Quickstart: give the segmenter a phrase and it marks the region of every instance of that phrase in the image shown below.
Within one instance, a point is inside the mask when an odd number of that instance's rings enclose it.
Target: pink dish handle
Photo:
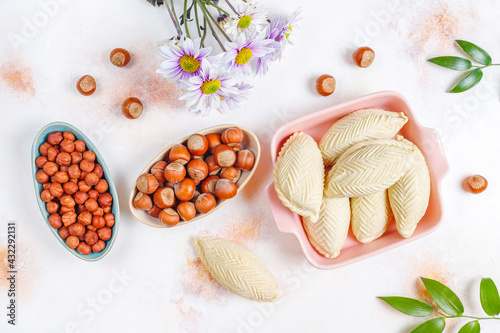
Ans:
[[[425,136],[422,140],[423,145],[426,150],[426,155],[427,159],[431,159],[437,162],[433,163],[435,174],[438,180],[438,183],[448,174],[450,169],[449,164],[446,158],[439,134],[436,130],[428,128],[424,128],[423,132]],[[428,146],[427,143],[429,143],[432,148],[427,150]]]
[[[270,205],[272,214],[274,218],[276,224],[278,228],[281,232],[288,233],[295,233],[296,229],[297,229],[295,224],[289,221],[295,221],[300,224],[300,218],[294,213],[284,206],[282,204],[274,188],[274,182],[271,182],[266,188],[267,195]]]

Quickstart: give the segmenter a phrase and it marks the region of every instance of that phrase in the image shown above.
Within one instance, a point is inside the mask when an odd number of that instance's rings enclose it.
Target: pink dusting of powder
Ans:
[[[10,61],[0,65],[0,81],[3,81],[11,90],[19,95],[25,95],[34,96],[36,92],[33,83],[33,77],[31,68],[27,66],[20,61],[14,60]]]

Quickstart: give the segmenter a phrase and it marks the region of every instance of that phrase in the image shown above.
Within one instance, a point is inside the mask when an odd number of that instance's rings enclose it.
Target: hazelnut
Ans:
[[[63,215],[69,212],[75,212],[75,207],[61,206],[59,210],[59,212],[62,216]]]
[[[208,193],[215,194],[215,186],[217,182],[220,178],[217,176],[208,176],[201,184],[201,192],[204,193]]]
[[[239,128],[237,127],[232,127],[227,129],[222,133],[221,137],[222,143],[227,144],[236,143],[240,143],[243,141],[244,135],[243,131]]]
[[[235,183],[238,181],[241,175],[241,170],[238,169],[234,167],[230,167],[228,168],[224,168],[221,170],[220,177],[222,179],[227,179]]]
[[[72,161],[71,155],[70,154],[65,152],[60,152],[56,157],[56,163],[62,166],[70,166]]]
[[[151,216],[155,218],[159,218],[159,215],[162,210],[161,208],[155,205],[151,209],[146,212]],[[108,224],[106,225],[109,227],[111,227]]]
[[[112,64],[118,67],[122,67],[127,65],[130,61],[131,57],[130,53],[126,50],[122,48],[117,48],[112,50],[110,56],[110,60]]]
[[[96,253],[100,252],[104,250],[106,246],[106,243],[104,241],[100,240],[99,240],[93,245],[92,246],[92,251]]]
[[[104,215],[104,219],[107,227],[113,227],[115,223],[115,217],[112,213],[108,213]]]
[[[216,147],[222,144],[221,137],[221,135],[217,133],[210,133],[205,136],[208,142],[208,152],[211,154],[213,154]]]
[[[164,182],[166,181],[164,173],[165,171],[165,169],[168,163],[165,161],[159,161],[155,163],[151,169],[151,174],[157,178],[158,182]]]
[[[373,62],[375,58],[375,54],[373,50],[371,48],[367,47],[360,47],[354,52],[352,57],[355,64],[360,67],[365,68],[370,66]]]
[[[66,182],[68,183],[64,183],[63,186],[64,193],[69,194],[67,195],[72,195],[76,193],[79,189],[78,185],[76,183],[72,182]]]
[[[95,231],[89,230],[85,233],[84,238],[86,243],[91,246],[95,244],[98,240],[99,239],[97,234]]]
[[[49,224],[55,229],[58,229],[62,227],[62,220],[60,215],[56,213],[52,214],[48,217]]]
[[[99,205],[103,207],[105,206],[109,206],[112,204],[113,200],[113,198],[111,194],[109,193],[103,193],[99,195],[98,201]]]
[[[70,236],[69,232],[69,228],[65,226],[61,226],[63,227],[60,227],[58,232],[60,237],[63,239],[67,239],[68,237],[69,236]]]
[[[86,148],[86,145],[84,141],[80,140],[76,140],[75,142],[74,140],[75,150],[76,152],[80,152],[81,153],[85,152]]]
[[[152,174],[146,173],[138,177],[136,183],[137,189],[141,192],[146,194],[150,194],[154,192],[155,192],[159,185],[158,181]]]
[[[38,182],[44,184],[42,183],[47,183],[49,180],[49,175],[46,174],[44,170],[40,169],[42,170],[38,170],[35,177],[37,181]]]
[[[69,176],[67,172],[61,171],[57,171],[52,178],[53,181],[59,183],[63,184],[68,182],[69,180]]]
[[[202,160],[192,160],[188,163],[187,167],[187,171],[191,179],[195,181],[200,181],[206,178],[208,174],[208,165]]]
[[[88,211],[92,212],[98,209],[98,204],[96,200],[95,199],[91,199],[89,198],[85,203],[85,207]]]
[[[232,148],[233,148],[233,150],[237,153],[242,150],[244,149],[242,148],[241,144],[237,143],[229,143],[231,144],[227,144]]]
[[[48,149],[47,156],[48,161],[55,162],[56,159],[58,154],[60,153],[59,149],[55,147],[52,147]]]
[[[215,193],[218,198],[222,200],[224,200],[232,198],[237,194],[237,187],[234,183],[229,180],[225,179],[221,179],[217,181],[215,188]]]
[[[175,162],[167,165],[164,172],[164,176],[166,181],[170,183],[177,183],[181,181],[185,178],[186,174],[186,170],[184,166],[180,163]]]
[[[201,194],[202,193],[197,190],[196,189],[191,200],[189,200],[193,203],[195,203],[197,199]]]
[[[207,213],[214,208],[216,204],[216,200],[214,196],[212,194],[208,193],[202,193],[197,199],[195,203],[196,210],[201,213],[205,214]]]
[[[106,207],[102,207],[103,211],[104,214],[111,213],[112,211],[112,206],[104,206]]]
[[[133,204],[136,209],[143,210],[149,210],[153,207],[153,203],[150,197],[142,192],[138,192],[134,199]]]
[[[85,159],[89,161],[94,162],[96,158],[96,156],[94,152],[90,151],[85,151],[82,156],[83,156],[83,159]]]
[[[93,94],[96,90],[96,83],[95,79],[91,76],[89,75],[85,75],[78,80],[77,85],[77,90],[83,95],[88,96]]]
[[[169,153],[169,162],[175,162],[179,163],[183,165],[187,164],[191,159],[191,155],[188,150],[185,146],[180,144],[175,144],[171,149]]]
[[[102,166],[96,163],[92,172],[93,172],[100,178],[102,178],[104,174],[104,172]]]
[[[92,211],[93,216],[104,216],[104,212],[103,208],[99,207],[98,209],[93,212]]]
[[[73,197],[69,195],[63,195],[60,199],[60,204],[67,207],[74,207],[76,203]]]
[[[86,182],[82,180],[83,181],[79,181],[78,184],[79,190],[86,193],[87,192],[91,190],[91,186],[89,186]]]
[[[159,220],[166,225],[170,227],[177,225],[179,221],[180,220],[179,215],[175,210],[171,208],[169,208],[162,210],[159,214]]]
[[[243,170],[247,171],[251,170],[254,164],[255,160],[254,154],[248,150],[242,150],[240,151],[239,151],[237,156],[236,167]]]
[[[57,212],[59,208],[59,204],[55,202],[51,201],[50,201],[46,203],[46,208],[48,213],[51,214],[57,213]]]
[[[84,204],[82,204],[77,206],[76,207],[76,212],[80,214],[81,213],[87,211],[87,209],[86,209]]]
[[[47,164],[48,160],[46,156],[40,156],[36,158],[35,163],[37,167],[41,169],[45,164],[46,162]]]
[[[471,192],[477,194],[482,192],[486,189],[488,185],[488,181],[483,177],[479,175],[473,175],[467,179],[468,189]]]
[[[85,226],[91,225],[93,217],[91,212],[87,211],[82,211],[78,216],[78,222]]]
[[[75,235],[71,235],[66,238],[66,244],[69,248],[74,249],[78,246],[80,241],[79,241],[78,237],[74,236]]]
[[[221,167],[216,163],[214,158],[212,154],[205,159],[205,163],[206,162],[208,167],[208,171],[209,175],[215,175],[220,171]]]
[[[47,138],[47,142],[52,145],[55,146],[60,144],[60,143],[63,139],[63,135],[61,132],[57,131],[56,132],[52,132],[48,134]]]
[[[75,141],[76,137],[75,136],[72,132],[68,131],[65,131],[63,134],[63,138],[71,141]]]
[[[229,167],[234,165],[237,157],[235,152],[230,146],[223,144],[221,144],[215,148],[213,156],[216,163],[218,165],[221,167]]]
[[[87,174],[85,178],[85,182],[90,186],[98,185],[96,184],[99,182],[99,178],[95,173],[91,172]]]
[[[71,159],[71,163],[75,164],[79,164],[83,158],[83,157],[82,153],[75,151],[70,154]]]
[[[202,156],[207,152],[208,148],[208,142],[207,138],[203,135],[199,134],[195,134],[191,136],[190,136],[187,142],[187,147],[190,153],[196,156]]]
[[[162,187],[157,190],[154,194],[153,199],[155,205],[162,209],[168,208],[172,207],[175,203],[175,196],[174,191],[172,188],[166,187]]]
[[[195,205],[191,202],[183,202],[177,206],[177,211],[179,215],[184,221],[188,221],[194,218],[196,214],[196,212]]]
[[[91,246],[84,242],[80,242],[76,249],[76,250],[83,255],[89,255],[91,252]]]
[[[65,226],[69,226],[74,223],[75,223],[77,218],[77,214],[74,212],[68,212],[62,215],[62,221]]]
[[[316,81],[316,91],[322,96],[328,96],[332,94],[335,90],[336,86],[336,82],[335,78],[330,75],[325,74],[320,76],[319,76]]]
[[[47,142],[45,142],[41,144],[39,148],[39,151],[42,156],[47,156],[48,154],[48,149],[52,147],[52,145]]]
[[[95,166],[95,163],[92,161],[88,161],[90,160],[83,159],[80,163],[80,169],[88,173],[92,172]]]
[[[92,219],[92,224],[96,229],[103,228],[105,225],[105,219],[101,216],[94,216]]]
[[[64,192],[62,185],[59,183],[52,183],[49,189],[51,195],[58,198],[62,196]]]
[[[112,234],[112,230],[111,229],[107,227],[104,227],[97,230],[97,232],[98,236],[101,240],[106,241],[110,239]]]
[[[107,191],[109,187],[108,184],[108,182],[104,179],[100,179],[96,185],[94,187],[99,193],[103,193]]]
[[[48,189],[41,191],[40,197],[43,202],[48,202],[54,199],[54,196],[51,195],[49,190]]]
[[[182,201],[188,201],[192,199],[195,189],[196,185],[194,181],[193,180],[189,178],[185,178],[179,183],[175,185],[175,194],[178,199]]]
[[[135,97],[130,97],[125,100],[122,105],[122,112],[125,117],[129,119],[136,119],[141,116],[141,115],[143,111],[143,105],[141,101]]]
[[[85,227],[80,223],[76,222],[69,226],[69,231],[71,235],[77,236],[79,237],[84,235],[85,231]]]
[[[68,176],[71,178],[79,178],[81,175],[81,171],[78,165],[76,164],[74,164],[68,167]]]
[[[88,194],[84,192],[80,191],[76,191],[78,192],[74,193],[74,200],[76,204],[81,205],[85,203],[88,199]]]
[[[75,145],[73,141],[66,139],[64,139],[60,144],[60,148],[62,152],[65,152],[70,153],[74,151],[75,147]]]
[[[45,173],[49,176],[53,176],[59,169],[55,162],[48,162],[44,165],[43,169]]]
[[[90,189],[87,193],[90,199],[93,199],[97,201],[100,194],[99,192],[93,189],[91,191]]]
[[[67,172],[69,168],[68,166],[60,166],[59,169],[59,171]]]

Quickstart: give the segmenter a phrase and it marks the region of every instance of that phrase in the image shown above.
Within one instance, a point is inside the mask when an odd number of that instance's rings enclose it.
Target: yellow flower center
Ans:
[[[188,55],[184,55],[184,56],[180,58],[179,63],[181,67],[184,71],[189,73],[193,73],[199,70],[200,66],[200,63],[198,59],[192,56]]]
[[[214,93],[219,90],[221,86],[221,82],[217,79],[215,80],[205,81],[201,86],[201,91],[205,94],[209,95]]]
[[[287,33],[285,35],[287,39],[290,35],[290,33]],[[290,32],[292,31],[292,26],[287,27],[289,28]]]
[[[252,50],[248,48],[242,48],[238,53],[235,59],[236,64],[241,65],[243,65],[247,63],[252,57]]]
[[[247,28],[251,23],[252,21],[252,17],[249,15],[248,15],[240,18],[238,22],[238,26],[243,29]]]

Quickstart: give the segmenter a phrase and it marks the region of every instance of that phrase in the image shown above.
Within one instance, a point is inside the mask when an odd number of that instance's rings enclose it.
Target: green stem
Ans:
[[[204,17],[204,24],[203,28],[204,26],[203,32],[204,30],[203,35],[201,40],[201,44],[203,48],[204,46],[204,41],[206,37],[207,31],[207,26],[206,21],[207,23],[206,17]]]
[[[489,320],[493,319],[496,320],[500,320],[500,318],[498,317],[478,317],[465,315],[455,316],[447,315],[440,312],[436,310],[435,312],[437,313],[444,318],[450,319],[457,318],[467,318],[479,320]]]
[[[479,66],[473,65],[472,66],[472,67],[484,69],[482,68],[486,68],[492,66],[500,66],[500,64],[491,64],[489,65],[480,66],[478,65]]]
[[[230,14],[226,11],[213,3],[211,1],[207,0],[202,0],[206,3],[216,8],[225,14],[229,16]]]
[[[201,39],[201,33],[199,21],[197,7],[198,7],[197,2],[194,2],[194,7],[195,17],[197,28],[198,34]]]
[[[183,16],[185,28],[186,34],[188,38],[191,38],[190,35],[188,27],[187,16],[187,4],[188,0],[184,0],[184,16]]]
[[[211,31],[213,36],[216,40],[221,48],[223,52],[226,52],[226,50],[223,45],[222,43],[216,34],[210,22],[210,20],[206,20],[206,14],[205,17],[206,23],[208,23],[208,25]],[[203,10],[203,8],[200,4],[200,8],[202,8]],[[195,0],[198,1],[200,0]]]
[[[232,41],[227,35],[223,29],[221,28],[217,22],[212,16],[202,1],[204,0],[194,0],[197,1],[199,3],[200,7],[204,12],[206,17],[207,15],[208,17],[208,23],[211,19],[223,36],[230,42],[232,42]],[[209,26],[211,26],[210,24],[209,22]]]
[[[171,4],[172,6],[171,8],[167,1],[165,1],[165,4],[171,18],[173,22],[177,32],[179,38],[179,40],[182,34],[182,31],[179,24],[177,20],[177,17],[175,13],[175,8],[173,5],[173,0],[171,0]]]
[[[225,0],[226,3],[235,14],[239,14],[238,13],[232,4],[227,0]]]

